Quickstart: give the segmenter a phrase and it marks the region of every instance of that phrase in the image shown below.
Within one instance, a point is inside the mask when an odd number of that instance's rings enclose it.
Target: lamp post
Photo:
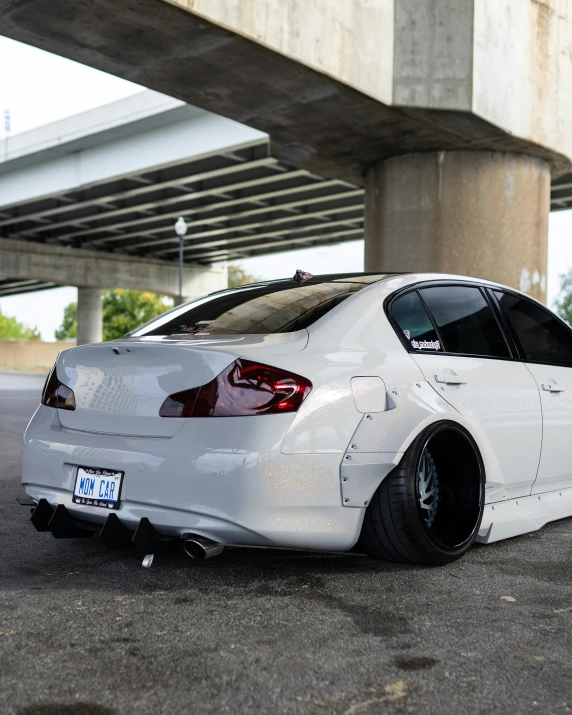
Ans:
[[[178,303],[180,306],[183,302],[183,270],[184,248],[184,236],[187,234],[188,226],[183,217],[179,217],[174,225],[175,231],[179,238],[179,298]]]

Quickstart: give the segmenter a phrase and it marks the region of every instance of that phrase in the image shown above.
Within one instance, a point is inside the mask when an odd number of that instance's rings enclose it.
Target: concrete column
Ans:
[[[102,292],[100,288],[84,287],[78,287],[77,316],[77,345],[102,342]]]
[[[450,151],[399,156],[376,164],[366,173],[365,232],[365,271],[436,271],[485,278],[517,288],[543,301],[546,297],[547,241],[550,192],[550,167],[542,160],[521,154],[486,151]]]

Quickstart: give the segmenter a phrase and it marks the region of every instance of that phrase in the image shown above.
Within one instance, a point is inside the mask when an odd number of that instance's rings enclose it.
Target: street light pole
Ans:
[[[180,306],[183,302],[183,273],[184,251],[184,238],[187,232],[188,226],[183,217],[179,217],[175,224],[175,231],[179,238],[179,294],[178,303]]]

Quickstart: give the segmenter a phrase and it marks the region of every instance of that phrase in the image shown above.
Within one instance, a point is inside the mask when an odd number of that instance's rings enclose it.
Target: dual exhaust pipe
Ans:
[[[182,545],[184,553],[190,558],[200,561],[220,555],[224,551],[224,546],[216,542],[201,536],[189,535],[184,535]]]

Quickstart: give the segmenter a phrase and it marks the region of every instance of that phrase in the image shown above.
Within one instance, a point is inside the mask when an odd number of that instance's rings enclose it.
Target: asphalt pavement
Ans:
[[[37,533],[29,522],[30,509],[19,505],[21,436],[38,403],[43,377],[0,374],[0,715],[89,715],[259,713],[370,715],[376,713],[566,713],[572,711],[572,519],[556,522],[533,534],[471,550],[465,558],[449,566],[434,569],[387,564],[359,556],[237,549],[199,564],[170,553],[158,555],[151,570],[144,569],[134,552],[108,552],[97,539],[56,541],[49,533]]]

